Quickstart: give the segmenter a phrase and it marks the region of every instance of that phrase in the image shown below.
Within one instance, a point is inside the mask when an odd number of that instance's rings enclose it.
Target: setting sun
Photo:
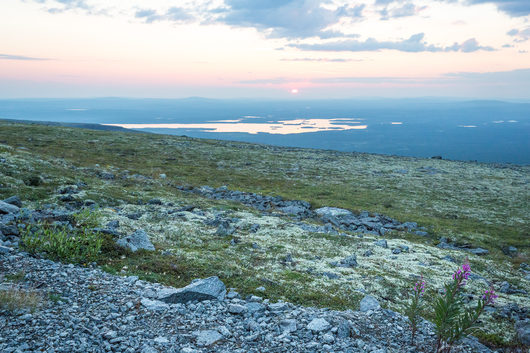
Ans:
[[[298,94],[299,92],[299,90],[295,88],[291,89],[290,93],[293,94]]]

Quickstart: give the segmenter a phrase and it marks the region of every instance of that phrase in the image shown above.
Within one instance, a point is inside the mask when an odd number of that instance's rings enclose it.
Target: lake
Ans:
[[[422,157],[441,156],[445,159],[524,164],[530,164],[530,103],[491,101],[471,101],[451,99],[374,99],[352,100],[219,100],[200,98],[174,99],[146,99],[98,98],[94,99],[34,99],[0,100],[0,118],[63,122],[108,124],[157,133],[184,135],[195,137],[243,141],[277,145]]]

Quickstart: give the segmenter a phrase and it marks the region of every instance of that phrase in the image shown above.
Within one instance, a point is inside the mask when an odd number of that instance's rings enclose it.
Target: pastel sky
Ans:
[[[103,96],[176,98],[194,96],[218,98],[329,98],[441,96],[445,97],[530,99],[530,0],[522,0],[244,0],[1,0],[0,5],[0,98],[27,97],[96,97]]]

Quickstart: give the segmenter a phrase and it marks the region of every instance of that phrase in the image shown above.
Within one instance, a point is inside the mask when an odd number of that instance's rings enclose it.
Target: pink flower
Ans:
[[[496,295],[494,289],[492,288],[489,289],[491,290],[486,290],[485,293],[482,298],[485,303],[485,305],[494,304],[496,298],[498,298],[498,295]]]

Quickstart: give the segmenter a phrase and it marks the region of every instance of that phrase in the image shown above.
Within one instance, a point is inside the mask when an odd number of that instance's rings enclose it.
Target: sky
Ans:
[[[514,0],[242,0],[1,0],[0,5],[0,98],[51,97],[103,97],[107,96],[165,98],[199,96],[213,98],[262,98],[291,99],[385,97],[393,98],[430,96],[488,99],[530,99],[530,0]]]

